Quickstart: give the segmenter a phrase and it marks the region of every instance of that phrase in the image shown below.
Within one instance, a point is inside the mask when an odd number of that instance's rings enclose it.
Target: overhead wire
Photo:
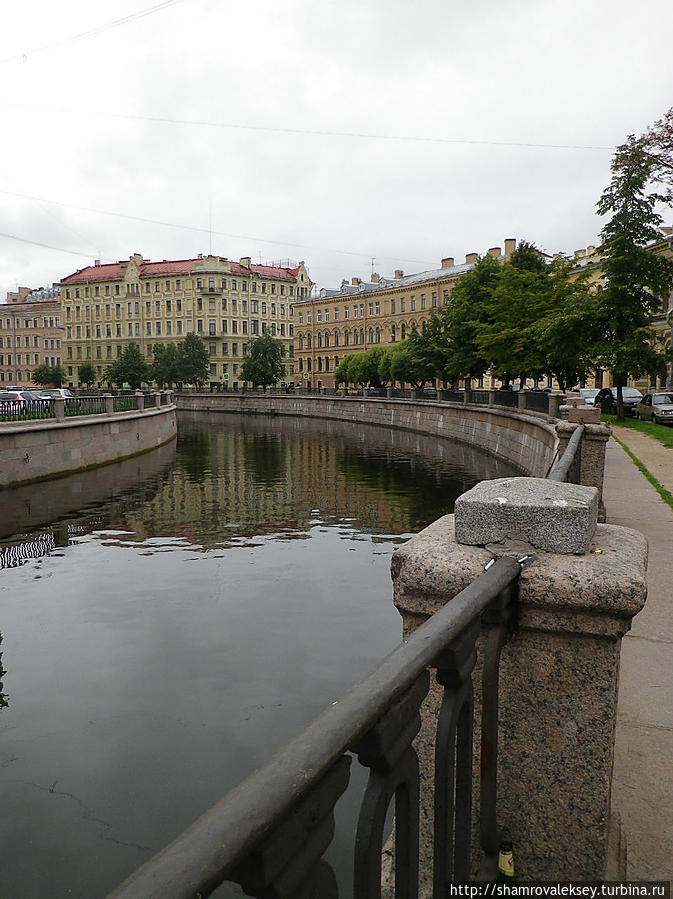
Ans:
[[[27,61],[28,57],[100,34],[112,29],[120,27],[184,2],[186,0],[163,0],[151,7],[146,8],[84,31],[14,55],[0,60],[0,64],[17,61]]]

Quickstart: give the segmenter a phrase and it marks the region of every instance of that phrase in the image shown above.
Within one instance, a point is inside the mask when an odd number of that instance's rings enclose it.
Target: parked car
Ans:
[[[594,405],[600,407],[603,414],[617,414],[617,387],[610,387],[599,390],[594,399]],[[626,415],[633,416],[635,408],[642,399],[644,395],[637,388],[629,387],[623,387],[622,392],[624,411]]]
[[[673,392],[667,392],[663,391],[659,392],[648,393],[636,406],[634,414],[636,418],[645,421],[651,421],[662,424],[673,424]]]
[[[599,388],[580,388],[578,392],[584,398],[585,404],[593,406],[596,397],[599,392]]]
[[[23,391],[16,389],[12,389],[10,390],[4,390],[0,391],[0,405],[6,412],[8,408],[13,412],[23,411],[27,407],[27,402],[26,398],[22,396]]]
[[[427,398],[437,398],[438,395],[436,387],[427,386],[422,389],[423,396]]]
[[[72,398],[74,395],[68,388],[46,388],[39,390],[39,395],[43,398],[47,399],[60,397],[65,398]]]

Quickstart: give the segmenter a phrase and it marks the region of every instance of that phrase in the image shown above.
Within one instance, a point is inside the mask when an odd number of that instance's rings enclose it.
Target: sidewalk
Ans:
[[[664,502],[614,439],[607,444],[604,496],[608,523],[635,528],[646,536],[649,544],[648,577],[648,596],[644,609],[636,617],[622,644],[620,681],[612,794],[612,807],[620,814],[628,848],[628,880],[673,879],[673,509]],[[667,490],[673,494],[673,452],[646,435],[617,427],[615,433]]]

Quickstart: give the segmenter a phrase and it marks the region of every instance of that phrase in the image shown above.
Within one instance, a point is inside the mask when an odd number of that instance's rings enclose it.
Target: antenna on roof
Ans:
[[[375,268],[375,258],[373,257],[371,257],[371,268],[370,279],[372,275],[373,276]]]

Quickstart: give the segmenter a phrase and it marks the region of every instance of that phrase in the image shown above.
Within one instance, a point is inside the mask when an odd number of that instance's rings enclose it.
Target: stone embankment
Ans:
[[[176,408],[168,394],[151,395],[151,404],[145,402],[146,398],[141,394],[133,398],[134,409],[114,412],[114,397],[107,397],[101,413],[63,416],[62,400],[54,418],[5,422],[0,423],[0,488],[29,483],[100,466],[152,450],[174,439],[177,434]]]

